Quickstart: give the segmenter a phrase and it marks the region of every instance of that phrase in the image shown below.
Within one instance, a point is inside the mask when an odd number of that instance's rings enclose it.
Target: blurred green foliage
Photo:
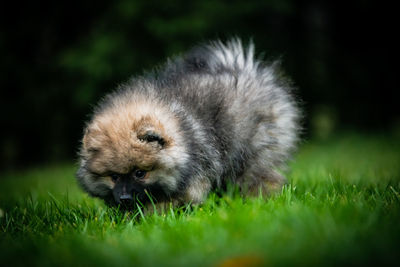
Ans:
[[[256,0],[248,1],[215,1],[207,0],[179,1],[118,0],[114,1],[59,1],[39,4],[35,2],[13,3],[3,7],[0,19],[0,86],[4,94],[1,100],[2,127],[0,143],[0,167],[16,167],[32,163],[74,159],[84,123],[93,106],[102,96],[133,75],[137,75],[161,63],[168,57],[178,54],[203,41],[218,38],[225,39],[236,35],[247,41],[254,39],[257,51],[269,60],[282,59],[282,68],[293,80],[306,115],[305,124],[307,129],[309,121],[321,121],[317,106],[327,107],[335,119],[338,127],[360,127],[372,129],[391,127],[392,121],[398,117],[391,91],[395,85],[395,78],[387,62],[391,60],[391,51],[388,47],[389,39],[380,29],[393,27],[389,16],[378,20],[371,20],[372,15],[381,12],[390,12],[390,6],[375,6],[367,1],[353,1],[344,7],[335,1]]]

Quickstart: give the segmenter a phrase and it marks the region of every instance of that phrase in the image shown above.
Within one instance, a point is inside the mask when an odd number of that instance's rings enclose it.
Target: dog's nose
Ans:
[[[130,205],[133,201],[133,196],[128,194],[124,194],[120,196],[120,203],[124,205]]]

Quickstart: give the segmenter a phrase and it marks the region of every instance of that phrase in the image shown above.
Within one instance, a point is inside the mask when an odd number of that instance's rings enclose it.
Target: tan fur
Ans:
[[[159,157],[161,148],[159,144],[145,142],[139,138],[149,131],[154,131],[160,134],[165,140],[164,150],[175,146],[175,142],[159,120],[161,112],[165,118],[166,111],[155,110],[149,111],[149,103],[139,102],[129,106],[122,104],[117,110],[101,114],[100,116],[94,118],[93,122],[90,124],[83,139],[83,144],[84,152],[89,160],[89,167],[92,172],[102,175],[106,172],[127,173],[134,167],[149,171],[156,167],[160,164]],[[163,120],[170,122],[169,129],[177,128],[172,118],[168,120]]]
[[[243,181],[241,187],[242,191],[245,195],[252,196],[256,197],[261,195],[265,197],[271,196],[273,194],[280,192],[282,186],[286,183],[286,179],[282,175],[275,171],[271,171],[263,175],[260,175],[250,183]]]
[[[208,179],[202,178],[204,179],[195,180],[190,184],[186,190],[183,201],[185,203],[199,203],[203,201],[206,197],[208,192],[210,191],[211,187],[210,181]]]

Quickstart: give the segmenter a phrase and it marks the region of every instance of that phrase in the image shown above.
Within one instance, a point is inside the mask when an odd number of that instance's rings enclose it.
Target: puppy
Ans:
[[[277,70],[277,63],[267,64],[255,58],[253,43],[245,49],[238,38],[225,43],[218,41],[196,47],[183,56],[170,60],[162,67],[151,73],[132,79],[107,96],[99,103],[85,129],[80,152],[80,166],[76,176],[80,184],[90,195],[103,199],[109,204],[132,208],[138,203],[156,202],[181,204],[202,202],[211,190],[224,187],[228,182],[237,185],[243,193],[249,195],[267,194],[280,188],[285,182],[285,178],[276,171],[285,164],[295,146],[298,134],[299,111],[289,83]]]

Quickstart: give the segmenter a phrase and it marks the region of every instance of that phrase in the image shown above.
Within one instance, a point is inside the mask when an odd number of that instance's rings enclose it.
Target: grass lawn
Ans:
[[[90,198],[78,188],[74,178],[75,166],[69,165],[45,167],[16,172],[2,173],[0,180],[0,266],[7,266],[71,266],[103,266],[107,265],[124,266],[312,266],[360,265],[365,266],[400,265],[400,141],[393,137],[347,134],[325,141],[304,142],[291,165],[291,170],[288,175],[290,183],[277,195],[269,199],[256,198],[246,199],[229,192],[220,197],[212,194],[204,205],[171,210],[162,215],[143,216],[139,213],[125,214],[115,209],[107,208],[101,201]]]

